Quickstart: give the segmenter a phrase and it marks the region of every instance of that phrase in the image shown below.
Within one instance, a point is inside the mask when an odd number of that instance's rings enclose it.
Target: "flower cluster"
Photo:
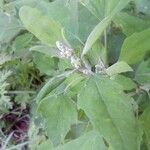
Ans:
[[[82,69],[81,72],[86,75],[92,74],[92,71],[87,69]]]
[[[64,58],[70,59],[73,54],[73,49],[70,48],[63,43],[59,41],[57,41],[56,44],[57,47],[60,51],[60,55],[63,59]]]
[[[97,65],[95,65],[95,67],[96,73],[105,74],[106,70],[106,68],[102,60],[100,58],[99,61]]]
[[[70,59],[72,65],[77,69],[79,69],[81,67],[81,63],[80,58],[79,58],[73,53],[73,49],[68,47],[68,46],[63,43],[59,41],[57,41],[56,44],[57,47],[60,51],[60,56],[63,58]]]
[[[87,68],[82,66],[81,59],[74,54],[76,53],[74,53],[72,48],[71,48],[65,44],[59,41],[56,42],[56,47],[59,49],[60,53],[60,57],[63,58],[69,59],[72,65],[76,69],[84,74],[89,75],[87,74],[91,74],[92,71],[87,69]]]
[[[80,58],[76,57],[77,56],[72,56],[71,59],[71,64],[77,69],[81,68],[82,65],[81,64]]]

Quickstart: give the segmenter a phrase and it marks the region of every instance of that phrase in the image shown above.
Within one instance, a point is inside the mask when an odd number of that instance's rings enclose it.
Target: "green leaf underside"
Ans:
[[[50,140],[47,140],[41,143],[41,144],[37,146],[37,150],[54,150],[53,146]]]
[[[135,78],[136,81],[141,84],[150,84],[150,58],[149,60],[141,62],[139,66],[136,71]]]
[[[123,9],[127,4],[130,0],[122,1],[124,0],[93,0],[95,1],[91,0],[80,0],[82,4],[88,8],[90,12],[93,12],[91,13],[97,17],[97,18],[102,19],[107,16],[112,15],[113,12],[114,14],[119,11]]]
[[[125,62],[121,61],[119,62],[118,62],[114,64],[108,68],[107,67],[106,71],[108,75],[113,75],[125,72],[132,71],[134,70]]]
[[[104,144],[103,138],[100,136],[98,132],[94,131],[89,131],[91,132],[86,133],[80,137],[65,144],[64,145],[54,149],[55,150],[107,150],[106,146]]]
[[[37,96],[36,99],[37,102],[41,101],[41,100],[49,94],[51,93],[49,92],[51,92],[55,89],[62,83],[64,82],[67,76],[71,74],[71,72],[66,72],[62,74],[54,77],[48,80],[50,81],[46,82],[46,83],[40,91]]]
[[[146,108],[143,113],[140,119],[141,124],[144,132],[146,136],[147,144],[147,145],[150,150],[150,106]]]
[[[39,69],[41,73],[48,75],[52,75],[54,74],[56,70],[55,67],[56,69],[55,65],[55,61],[54,58],[49,57],[46,55],[38,52],[34,52],[33,54],[32,52],[33,57],[33,61],[38,69]]]
[[[1,71],[0,80],[0,113],[3,117],[0,122],[1,129],[4,133],[4,142],[0,142],[2,149],[20,149],[43,150],[150,150],[150,8],[150,0],[52,0],[0,0],[0,53],[0,67]],[[7,114],[14,109],[15,104],[31,110],[29,131],[24,134],[28,136],[28,141],[20,141],[16,143],[16,139],[9,139],[7,131],[11,123],[7,118]],[[81,62],[81,68],[75,69],[72,63],[74,57],[67,59],[62,57],[63,53],[68,55],[56,45],[56,40],[73,49],[72,55],[77,56]],[[86,68],[93,72],[86,74]],[[100,66],[102,61],[104,68]],[[12,73],[10,77],[9,69]]]
[[[110,17],[103,19],[98,25],[97,24],[91,33],[90,33],[89,37],[88,37],[86,42],[85,45],[84,50],[83,48],[82,56],[83,56],[90,50],[92,46],[101,35],[104,31],[110,22],[111,21],[111,17]]]
[[[130,78],[127,77],[123,75],[116,75],[112,77],[112,79],[123,87],[123,90],[132,90],[137,88],[137,86],[135,82]]]
[[[93,66],[98,64],[100,57],[105,64],[107,61],[107,51],[105,47],[103,45],[98,39],[93,46],[92,45],[92,49],[84,56],[88,59],[86,60],[89,60],[90,64],[94,65]]]
[[[19,15],[26,29],[28,30],[35,35],[38,39],[42,41],[42,43],[46,44],[50,46],[54,46],[56,41],[62,41],[63,39],[62,35],[62,31],[61,27],[58,23],[51,19],[50,19],[46,16],[39,10],[35,8],[33,8],[26,6],[24,6],[20,9],[19,14]]]
[[[134,16],[131,15],[125,12],[120,12],[120,13],[116,15],[116,16],[113,20],[115,23],[116,24],[120,27],[121,27],[121,28],[123,32],[126,36],[129,36],[136,32],[140,32],[145,29],[149,28],[150,24],[150,21],[148,20],[144,20],[138,17]]]
[[[34,51],[39,52],[46,55],[50,57],[60,57],[60,51],[56,48],[50,48],[49,46],[43,45],[36,45],[38,46],[34,46],[30,48],[30,51]]]
[[[48,136],[50,138],[54,145],[57,145],[63,142],[66,135],[69,130],[71,125],[77,123],[77,112],[76,107],[72,100],[66,96],[65,95],[53,96],[51,95],[42,100],[38,107],[38,112],[42,115],[45,120],[45,125]]]
[[[122,47],[121,52],[119,59],[121,61],[125,61],[129,64],[135,64],[141,61],[144,57],[147,51],[148,52],[150,49],[150,28],[145,30],[144,31],[132,34],[132,35],[125,39],[125,40]]]
[[[18,51],[19,53],[22,49],[30,46],[30,42],[32,41],[33,37],[34,36],[30,33],[26,33],[18,36],[17,37],[13,42],[13,43],[12,47],[15,52]]]
[[[137,139],[136,122],[130,101],[130,98],[125,95],[119,85],[107,77],[101,77],[97,75],[96,75],[92,77],[91,77],[79,94],[78,101],[78,107],[84,110],[86,114],[89,118],[93,125],[96,130],[97,128],[100,133],[108,142],[115,150],[127,150],[131,149],[133,150],[137,150]]]
[[[102,34],[105,30],[112,20],[113,17],[127,5],[130,0],[125,0],[127,1],[121,0],[116,0],[118,1],[114,0],[108,1],[104,0],[102,1],[98,1],[99,5],[98,5],[97,4],[96,2],[93,6],[93,4],[91,0],[87,2],[86,0],[84,1],[86,2],[83,2],[86,6],[87,7],[91,10],[92,10],[91,5],[95,10],[94,6],[96,4],[97,6],[99,6],[102,5],[105,10],[105,11],[101,13],[105,16],[102,16],[102,18],[100,18],[100,21],[95,27],[88,37],[86,42],[82,53],[82,57],[90,50],[92,46]],[[96,16],[98,15],[94,13]],[[96,9],[98,10],[100,8]],[[99,16],[98,17],[99,19]]]
[[[13,16],[9,16],[8,14],[1,12],[0,13],[0,42],[3,43],[8,43],[19,33],[22,28],[21,24],[18,19]]]

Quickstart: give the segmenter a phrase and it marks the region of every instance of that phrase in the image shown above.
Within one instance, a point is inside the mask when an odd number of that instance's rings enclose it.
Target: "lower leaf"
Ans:
[[[57,147],[59,148],[53,149],[56,150],[107,150],[107,149],[104,143],[102,136],[99,136],[101,135],[97,132],[95,131],[91,131],[87,133],[77,139],[67,143],[62,146]]]
[[[130,101],[130,98],[126,96],[123,92],[121,87],[115,82],[107,77],[103,76],[95,75],[90,78],[87,82],[85,87],[81,90],[79,95],[78,98],[78,107],[84,110],[86,114],[89,118],[94,128],[98,130],[100,133],[107,141],[114,150],[136,150],[138,149],[137,138],[138,134],[136,128],[137,123],[134,115]]]
[[[71,125],[77,123],[77,112],[75,104],[67,96],[63,95],[60,95],[56,96],[49,96],[42,100],[40,104],[39,103],[38,111],[42,116],[45,120],[45,125],[48,136],[50,138],[54,145],[57,145],[64,142],[64,138],[69,130]]]

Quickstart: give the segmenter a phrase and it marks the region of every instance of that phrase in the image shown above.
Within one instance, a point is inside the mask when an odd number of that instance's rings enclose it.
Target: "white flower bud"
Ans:
[[[63,44],[59,41],[56,41],[56,45],[59,50],[62,51],[64,50]]]
[[[77,69],[79,69],[81,67],[81,63],[79,58],[77,57],[71,57],[71,64]]]
[[[65,51],[65,54],[66,58],[70,58],[72,56],[72,52],[70,51]]]
[[[73,54],[73,49],[72,49],[68,47],[64,44],[59,41],[57,41],[56,44],[57,48],[61,51],[60,52],[61,57],[69,59]]]
[[[60,52],[60,56],[61,58],[65,58],[64,52]]]
[[[88,69],[83,69],[82,72],[83,74],[88,75],[91,73]]]
[[[100,59],[99,58],[99,63],[96,65],[95,66],[96,73],[103,73],[101,74],[105,73],[105,71],[106,69],[104,64],[102,60]]]

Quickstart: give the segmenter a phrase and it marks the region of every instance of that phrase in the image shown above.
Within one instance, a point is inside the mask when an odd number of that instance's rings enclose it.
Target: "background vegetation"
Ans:
[[[53,1],[45,0],[0,0],[0,144],[1,150],[96,150],[150,150],[150,47],[150,0],[57,0]]]

